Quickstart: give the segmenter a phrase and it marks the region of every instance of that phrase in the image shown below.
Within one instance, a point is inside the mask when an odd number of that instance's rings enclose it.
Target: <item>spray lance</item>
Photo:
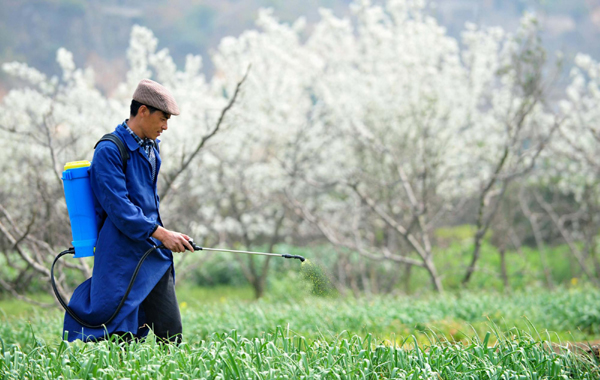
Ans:
[[[54,268],[60,257],[71,254],[75,258],[80,258],[93,256],[97,239],[97,225],[93,199],[89,176],[90,161],[75,161],[66,164],[62,176],[68,213],[70,218],[73,241],[72,247],[59,253],[54,260],[51,267],[51,284],[55,295],[60,304],[72,318],[84,327],[93,328],[101,328],[110,323],[118,314],[132,289],[134,282],[145,259],[156,250],[166,247],[162,245],[154,245],[146,251],[139,261],[133,273],[126,291],[112,316],[106,322],[96,325],[92,325],[84,321],[76,315],[74,311],[70,309],[58,291],[55,281]],[[200,247],[191,240],[189,242],[195,251],[206,251],[227,252],[254,255],[272,256],[290,259],[297,259],[304,263],[305,258],[298,255],[269,253]]]

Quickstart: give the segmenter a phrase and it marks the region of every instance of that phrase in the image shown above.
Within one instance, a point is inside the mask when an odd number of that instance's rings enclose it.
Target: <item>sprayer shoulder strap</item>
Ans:
[[[117,136],[111,133],[108,133],[103,136],[96,144],[94,147],[94,150],[101,141],[110,141],[117,145],[120,152],[122,163],[123,168],[123,172],[126,173],[127,166],[127,162],[129,158],[129,153],[122,140]]]

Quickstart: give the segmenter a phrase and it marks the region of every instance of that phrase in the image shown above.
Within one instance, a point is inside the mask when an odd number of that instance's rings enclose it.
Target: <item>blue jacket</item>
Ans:
[[[90,170],[90,177],[99,231],[94,257],[93,276],[76,288],[68,304],[78,317],[90,324],[100,324],[109,319],[116,309],[127,288],[133,272],[142,255],[154,245],[161,245],[160,241],[150,237],[157,225],[162,225],[159,213],[159,198],[157,193],[156,178],[152,179],[152,170],[147,155],[121,123],[113,132],[123,141],[130,152],[126,173],[124,173],[120,152],[115,144],[109,141],[100,142],[95,151]],[[130,332],[139,337],[144,336],[148,333],[148,329],[144,327],[145,319],[142,302],[174,262],[172,253],[165,248],[151,253],[144,262],[125,303],[117,316],[106,328],[96,329],[85,328],[65,313],[63,337],[70,341],[81,339],[85,341],[96,339],[115,332]],[[158,150],[154,147],[156,159],[156,173],[158,174],[161,162]]]

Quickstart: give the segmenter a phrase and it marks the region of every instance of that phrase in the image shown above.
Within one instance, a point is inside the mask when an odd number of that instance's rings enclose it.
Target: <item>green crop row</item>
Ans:
[[[422,298],[381,296],[369,298],[322,298],[308,297],[302,300],[290,300],[286,302],[269,302],[264,300],[250,303],[228,302],[206,307],[189,299],[191,310],[184,315],[189,336],[204,339],[214,332],[224,333],[233,327],[245,336],[257,336],[277,325],[287,326],[297,333],[312,338],[323,336],[331,337],[344,330],[361,335],[371,333],[379,337],[395,334],[404,336],[419,335],[421,331],[431,329],[449,338],[459,339],[469,334],[473,329],[482,334],[494,324],[505,330],[516,326],[525,330],[531,322],[537,329],[553,331],[559,339],[568,340],[593,339],[600,336],[600,290],[588,287],[555,290],[533,290],[508,294],[494,293],[475,294],[471,293],[447,294],[443,296],[432,295]],[[201,306],[203,311],[196,311]]]
[[[475,338],[466,343],[453,343],[431,336],[431,344],[420,346],[414,338],[398,341],[377,341],[369,334],[364,337],[342,333],[332,340],[308,340],[302,336],[289,334],[283,327],[277,327],[274,332],[253,338],[243,337],[235,330],[225,334],[212,334],[208,339],[197,344],[184,343],[179,346],[162,345],[151,337],[143,342],[124,343],[116,340],[90,344],[83,343],[50,345],[39,343],[26,354],[16,345],[6,347],[3,343],[0,359],[0,373],[4,379],[87,379],[91,378],[104,379],[126,378],[135,379],[406,379],[597,379],[600,373],[594,360],[586,356],[573,353],[563,348],[554,348],[516,330],[510,336],[496,335],[496,344],[490,344],[490,332],[481,340]]]
[[[466,293],[405,297],[379,296],[368,298],[315,297],[306,295],[302,298],[251,301],[229,300],[213,298],[209,301],[197,298],[198,292],[182,292],[179,297],[184,325],[185,338],[194,342],[209,338],[213,333],[225,333],[234,329],[244,336],[257,337],[264,333],[272,333],[274,326],[284,326],[294,332],[310,339],[330,338],[342,331],[363,335],[370,333],[381,339],[392,334],[399,336],[418,336],[423,331],[432,330],[450,339],[459,340],[475,331],[481,335],[495,324],[503,331],[515,327],[526,330],[531,325],[540,331],[550,330],[557,340],[587,340],[600,338],[600,289],[587,287],[560,288],[555,291],[541,289],[509,293]],[[29,314],[0,317],[0,335],[6,342],[24,344],[32,333],[41,339],[51,342],[60,339],[62,313],[57,309],[49,310],[37,309]]]
[[[62,313],[57,310],[33,312],[24,316],[0,317],[0,379],[33,378],[212,378],[325,378],[472,379],[599,378],[597,363],[590,356],[565,350],[568,340],[585,345],[600,338],[600,290],[588,286],[554,291],[540,290],[507,294],[495,293],[430,295],[424,298],[379,296],[368,299],[310,297],[273,301],[205,301],[193,298],[197,293],[181,294],[180,300],[184,325],[184,343],[179,346],[162,346],[152,336],[143,342],[63,343],[60,339]]]

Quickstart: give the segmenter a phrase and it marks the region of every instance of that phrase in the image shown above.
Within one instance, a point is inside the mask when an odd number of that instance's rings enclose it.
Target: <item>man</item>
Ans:
[[[164,229],[159,212],[159,198],[157,192],[157,177],[161,163],[157,139],[163,131],[167,131],[170,115],[179,115],[179,109],[172,95],[164,86],[145,78],[139,84],[133,95],[130,111],[130,118],[118,126],[113,133],[124,143],[130,157],[124,167],[118,145],[110,141],[101,141],[96,148],[90,170],[90,177],[99,231],[95,252],[93,275],[76,289],[68,305],[80,319],[91,325],[103,324],[113,315],[127,288],[135,268],[143,254],[154,245],[163,245],[168,249],[158,249],[151,253],[143,263],[125,303],[115,319],[104,328],[93,329],[82,326],[65,313],[64,334],[69,341],[80,339],[86,341],[104,339],[113,334],[126,335],[128,339],[147,336],[150,327],[158,338],[179,343],[182,330],[180,314],[174,288],[173,252],[182,252],[186,249],[193,250],[187,235]]]

